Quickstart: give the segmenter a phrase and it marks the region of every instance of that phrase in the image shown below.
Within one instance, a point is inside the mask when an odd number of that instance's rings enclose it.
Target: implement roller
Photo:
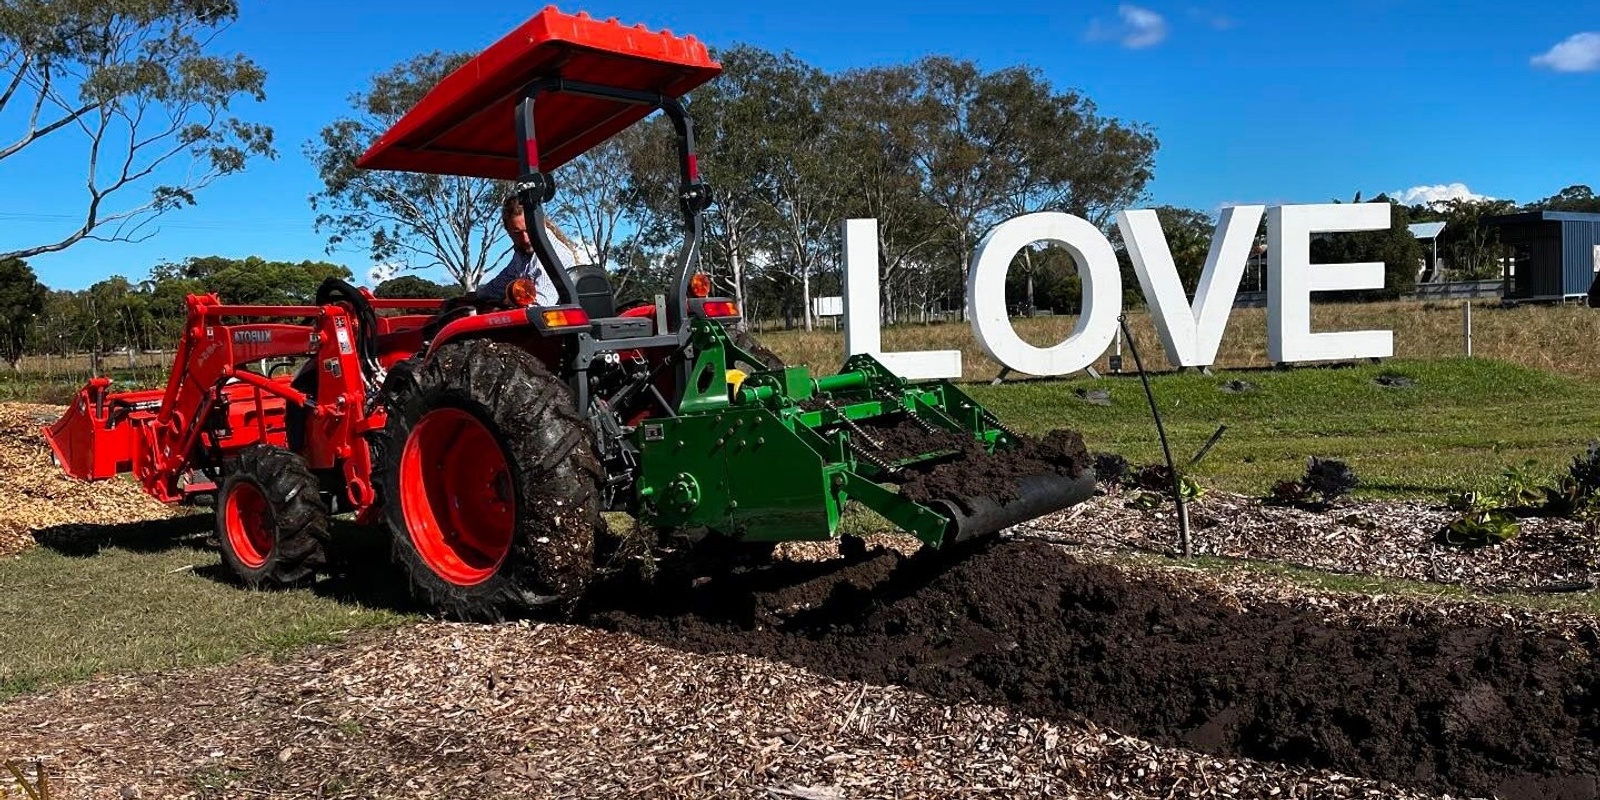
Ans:
[[[546,9],[444,79],[361,158],[358,167],[511,180],[523,204],[537,262],[557,288],[558,302],[542,307],[525,278],[500,298],[386,300],[334,279],[323,284],[311,306],[238,306],[195,294],[166,388],[114,393],[107,378],[92,379],[45,436],[65,472],[86,480],[131,473],[150,495],[171,503],[214,504],[223,558],[248,586],[293,585],[312,579],[324,563],[331,515],[349,512],[357,524],[384,525],[417,597],[452,617],[487,620],[542,607],[568,607],[587,590],[595,570],[602,511],[624,511],[655,532],[710,532],[737,543],[836,539],[847,503],[860,503],[933,548],[980,537],[1084,500],[1094,488],[1080,445],[1048,452],[1010,430],[950,382],[907,383],[868,355],[852,356],[838,374],[813,379],[806,368],[775,366],[743,334],[736,302],[710,294],[712,283],[697,268],[703,214],[712,197],[699,172],[693,124],[679,99],[721,70],[698,40]],[[556,192],[556,168],[658,110],[676,131],[683,239],[664,301],[619,309],[603,268],[563,269],[547,236],[543,208]],[[969,473],[979,491],[947,491]],[[252,368],[273,361],[291,366],[280,373]]]

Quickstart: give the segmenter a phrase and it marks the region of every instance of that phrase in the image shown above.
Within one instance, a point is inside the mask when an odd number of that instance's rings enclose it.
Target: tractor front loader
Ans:
[[[65,471],[86,480],[131,473],[151,495],[168,502],[214,504],[223,558],[249,586],[292,585],[309,579],[324,563],[331,514],[351,513],[358,524],[384,525],[417,597],[452,617],[481,619],[570,604],[588,590],[603,510],[627,511],[652,532],[705,532],[738,544],[837,538],[846,503],[856,501],[934,548],[985,535],[1086,499],[1094,488],[1080,445],[1049,448],[1019,437],[950,382],[908,384],[868,356],[852,356],[839,373],[814,379],[804,367],[782,366],[735,331],[741,311],[697,269],[702,217],[712,198],[699,173],[692,121],[679,98],[721,70],[697,40],[546,9],[444,79],[362,157],[360,167],[512,180],[526,211],[537,262],[558,289],[556,305],[536,305],[531,281],[517,280],[503,298],[384,300],[337,280],[323,284],[312,306],[230,306],[207,294],[188,298],[188,320],[168,383],[161,391],[112,392],[107,379],[93,379],[45,434]],[[562,269],[545,231],[543,206],[556,192],[554,169],[658,110],[676,130],[683,238],[667,294],[655,303],[619,309],[604,269]],[[251,366],[291,358],[299,367],[277,375]]]

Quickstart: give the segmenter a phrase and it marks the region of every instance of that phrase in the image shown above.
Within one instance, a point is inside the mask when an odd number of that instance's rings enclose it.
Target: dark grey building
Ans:
[[[1496,226],[1499,240],[1506,247],[1505,298],[1509,300],[1561,300],[1584,297],[1600,269],[1600,214],[1568,212],[1538,211],[1488,217],[1481,224]]]

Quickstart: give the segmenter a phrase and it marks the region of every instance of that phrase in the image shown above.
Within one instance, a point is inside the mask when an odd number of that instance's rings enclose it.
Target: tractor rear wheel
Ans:
[[[216,509],[216,522],[223,560],[248,587],[257,588],[299,585],[310,581],[325,563],[324,549],[328,531],[328,512],[320,496],[318,480],[298,454],[279,447],[258,444],[242,451],[222,485]]]
[[[569,610],[588,587],[594,571],[594,537],[600,523],[598,485],[600,470],[587,429],[576,412],[569,387],[527,351],[511,345],[481,340],[445,345],[396,387],[390,397],[379,481],[380,498],[392,533],[395,558],[407,573],[416,598],[457,619],[492,620],[535,609]]]

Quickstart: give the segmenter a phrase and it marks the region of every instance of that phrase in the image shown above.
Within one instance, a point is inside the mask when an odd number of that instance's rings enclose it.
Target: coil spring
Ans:
[[[857,444],[852,438],[848,443],[848,448],[857,458],[889,474],[897,474],[900,470],[880,457]]]
[[[855,435],[860,437],[875,449],[879,450],[883,448],[882,442],[873,437],[853,421],[847,417],[839,407],[826,397],[818,396],[817,398],[823,406],[836,414],[842,424]]]

